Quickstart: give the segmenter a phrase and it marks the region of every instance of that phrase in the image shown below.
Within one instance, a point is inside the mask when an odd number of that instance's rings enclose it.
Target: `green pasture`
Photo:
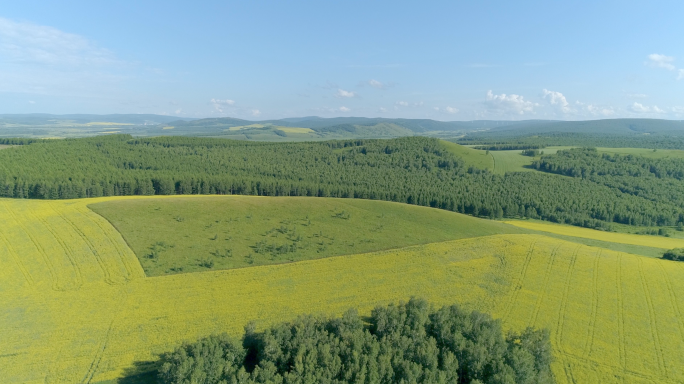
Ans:
[[[485,151],[476,150],[472,148],[446,141],[440,141],[448,151],[461,158],[470,166],[481,169],[494,170],[495,164],[493,157]]]
[[[530,232],[507,224],[436,209],[382,201],[300,197],[205,196],[197,197],[127,199],[91,204],[90,208],[107,219],[116,227],[139,258],[147,276],[203,271],[211,269],[227,269],[269,264],[274,264],[341,255],[361,253],[464,238],[500,234]]]

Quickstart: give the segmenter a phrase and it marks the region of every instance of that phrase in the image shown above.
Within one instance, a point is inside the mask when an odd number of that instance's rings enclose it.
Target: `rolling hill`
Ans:
[[[147,278],[133,251],[110,223],[87,208],[88,203],[113,203],[121,198],[52,201],[0,199],[0,215],[5,219],[0,227],[0,326],[6,331],[0,339],[0,370],[6,383],[113,383],[119,377],[139,374],[154,369],[155,356],[184,342],[215,333],[239,334],[247,321],[258,319],[257,328],[297,317],[301,313],[340,314],[352,305],[367,313],[374,307],[419,295],[439,305],[457,302],[466,308],[487,312],[502,320],[506,329],[523,330],[527,325],[550,329],[555,361],[552,367],[558,383],[592,382],[613,383],[677,383],[684,380],[684,323],[682,319],[684,270],[679,263],[626,254],[539,235],[515,234],[490,235],[291,263]],[[137,197],[128,200],[153,201],[159,197]],[[429,215],[431,208],[409,207]],[[303,210],[312,199],[299,199]],[[365,210],[379,202],[363,202]],[[187,202],[205,198],[188,197]]]

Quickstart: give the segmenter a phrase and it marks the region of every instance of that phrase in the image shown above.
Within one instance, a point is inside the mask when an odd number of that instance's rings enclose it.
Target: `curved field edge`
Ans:
[[[680,248],[684,248],[684,239],[670,238],[659,236],[640,235],[608,232],[571,226],[555,224],[516,220],[505,221],[505,223],[531,230],[575,237],[584,238],[608,242],[627,244],[641,246],[664,249]]]
[[[119,231],[138,257],[147,275],[153,276],[284,263],[350,254],[364,253],[421,244],[506,233],[524,233],[528,231],[499,222],[476,218],[445,210],[374,200],[306,197],[210,196],[198,197],[162,197],[110,200],[88,204],[89,208],[104,217]]]

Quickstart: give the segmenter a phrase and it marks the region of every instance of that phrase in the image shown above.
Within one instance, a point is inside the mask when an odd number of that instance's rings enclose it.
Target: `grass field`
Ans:
[[[0,150],[5,149],[12,147],[11,145],[4,145],[0,144]]]
[[[274,264],[340,255],[360,253],[463,238],[508,233],[524,233],[522,229],[494,221],[476,218],[442,210],[382,201],[301,197],[205,196],[200,198],[192,197],[138,199],[121,199],[89,205],[89,207],[112,223],[138,256],[148,276]]]
[[[50,201],[0,199],[0,207],[0,339],[0,370],[6,383],[95,383],[142,371],[157,354],[172,349],[181,342],[218,332],[241,333],[244,323],[259,318],[258,327],[291,319],[302,313],[339,314],[351,306],[367,314],[373,306],[417,296],[424,297],[439,305],[458,302],[466,307],[491,313],[509,328],[520,329],[528,325],[549,328],[556,361],[552,364],[559,383],[682,383],[684,377],[684,264],[615,252],[538,235],[507,234],[456,240],[391,250],[276,265],[146,278],[132,251],[109,223],[86,207],[94,200]],[[113,201],[117,198],[104,198],[96,201]]]
[[[468,165],[477,168],[493,171],[495,166],[493,157],[484,151],[477,150],[451,142],[445,141],[441,141],[445,148],[455,155],[462,158]]]

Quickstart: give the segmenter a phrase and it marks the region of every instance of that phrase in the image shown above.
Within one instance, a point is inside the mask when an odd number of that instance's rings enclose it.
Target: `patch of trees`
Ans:
[[[521,154],[524,156],[534,157],[545,154],[544,153],[544,152],[537,149],[525,149],[527,150],[523,150]]]
[[[503,334],[500,322],[485,314],[466,311],[455,305],[435,310],[424,300],[413,299],[407,303],[374,308],[367,324],[354,310],[347,311],[341,318],[327,319],[305,315],[290,323],[281,323],[258,333],[248,325],[240,343],[224,335],[208,337],[191,344],[186,344],[161,357],[158,381],[165,384],[272,383],[450,383],[514,384],[554,383],[555,379],[550,369],[552,358],[548,331],[529,328],[520,333]]]
[[[664,253],[662,258],[667,260],[680,261],[684,261],[684,248],[676,248],[667,251]]]
[[[667,176],[665,184],[650,183],[649,179],[631,176],[619,182],[600,182],[580,177],[556,177],[540,172],[522,172],[499,175],[467,166],[462,159],[453,155],[437,139],[414,137],[385,140],[351,140],[293,143],[264,143],[205,138],[175,137],[142,138],[134,139],[127,135],[78,139],[51,140],[14,148],[10,151],[0,151],[0,197],[62,199],[120,195],[229,194],[273,196],[308,196],[375,199],[434,207],[482,217],[497,218],[532,218],[593,228],[609,229],[611,222],[650,226],[669,226],[684,221],[680,196],[684,193],[684,188],[675,189],[679,182],[677,170],[665,165],[660,173]]]

